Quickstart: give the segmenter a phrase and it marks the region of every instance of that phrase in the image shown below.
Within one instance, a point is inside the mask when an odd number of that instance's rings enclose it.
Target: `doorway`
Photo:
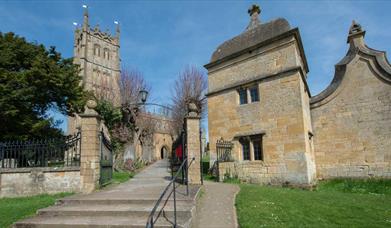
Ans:
[[[164,145],[161,149],[160,154],[160,158],[162,159],[166,158],[167,154],[167,149]]]

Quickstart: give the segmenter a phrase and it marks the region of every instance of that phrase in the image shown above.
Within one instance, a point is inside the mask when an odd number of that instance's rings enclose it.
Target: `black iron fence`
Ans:
[[[227,141],[222,138],[218,140],[217,139],[216,145],[217,159],[220,163],[221,162],[233,161],[232,153],[233,144],[231,141]]]
[[[18,168],[41,167],[55,167],[76,166],[80,166],[81,142],[81,133],[79,132],[74,135],[57,138],[21,141],[16,141],[0,142],[0,168]]]
[[[110,182],[112,178],[113,168],[113,155],[112,146],[110,141],[105,135],[103,131],[101,131],[99,135],[100,141],[100,152],[101,156],[100,163],[100,185],[104,185]]]

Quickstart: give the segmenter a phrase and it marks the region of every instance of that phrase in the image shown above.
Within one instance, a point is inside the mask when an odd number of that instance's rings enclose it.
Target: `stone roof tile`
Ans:
[[[212,55],[210,62],[211,63],[224,58],[245,49],[272,38],[290,30],[291,28],[287,20],[283,18],[279,18],[266,23],[260,23],[255,26],[253,26],[249,29],[247,29],[239,35],[225,42],[218,47]]]

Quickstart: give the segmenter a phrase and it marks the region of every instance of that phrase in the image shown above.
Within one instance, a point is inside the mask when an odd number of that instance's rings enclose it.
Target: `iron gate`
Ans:
[[[222,138],[218,140],[217,139],[216,145],[217,159],[220,163],[221,162],[233,161],[232,154],[231,154],[233,146],[233,143],[230,141],[226,141]]]
[[[110,142],[105,136],[103,131],[102,130],[99,136],[100,138],[100,152],[101,156],[100,163],[100,184],[101,186],[106,184],[110,182],[112,178],[113,168],[113,160],[112,147]]]

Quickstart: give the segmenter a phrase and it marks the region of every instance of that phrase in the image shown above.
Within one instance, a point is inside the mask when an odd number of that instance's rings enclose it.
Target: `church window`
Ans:
[[[251,102],[255,102],[259,101],[259,97],[258,86],[253,86],[255,87],[252,87],[248,90],[250,90]]]
[[[238,90],[239,96],[239,100],[241,105],[243,104],[247,104],[247,90],[242,88]]]
[[[241,141],[242,149],[243,156],[243,160],[250,160],[250,141],[246,139],[242,139]]]
[[[108,60],[110,59],[109,54],[110,54],[109,49],[105,48],[104,51],[104,58]]]
[[[104,48],[104,59],[109,59],[109,58],[108,55],[109,57],[109,52],[107,48]]]
[[[100,46],[97,44],[95,44],[94,47],[94,55],[96,56],[100,56]]]

